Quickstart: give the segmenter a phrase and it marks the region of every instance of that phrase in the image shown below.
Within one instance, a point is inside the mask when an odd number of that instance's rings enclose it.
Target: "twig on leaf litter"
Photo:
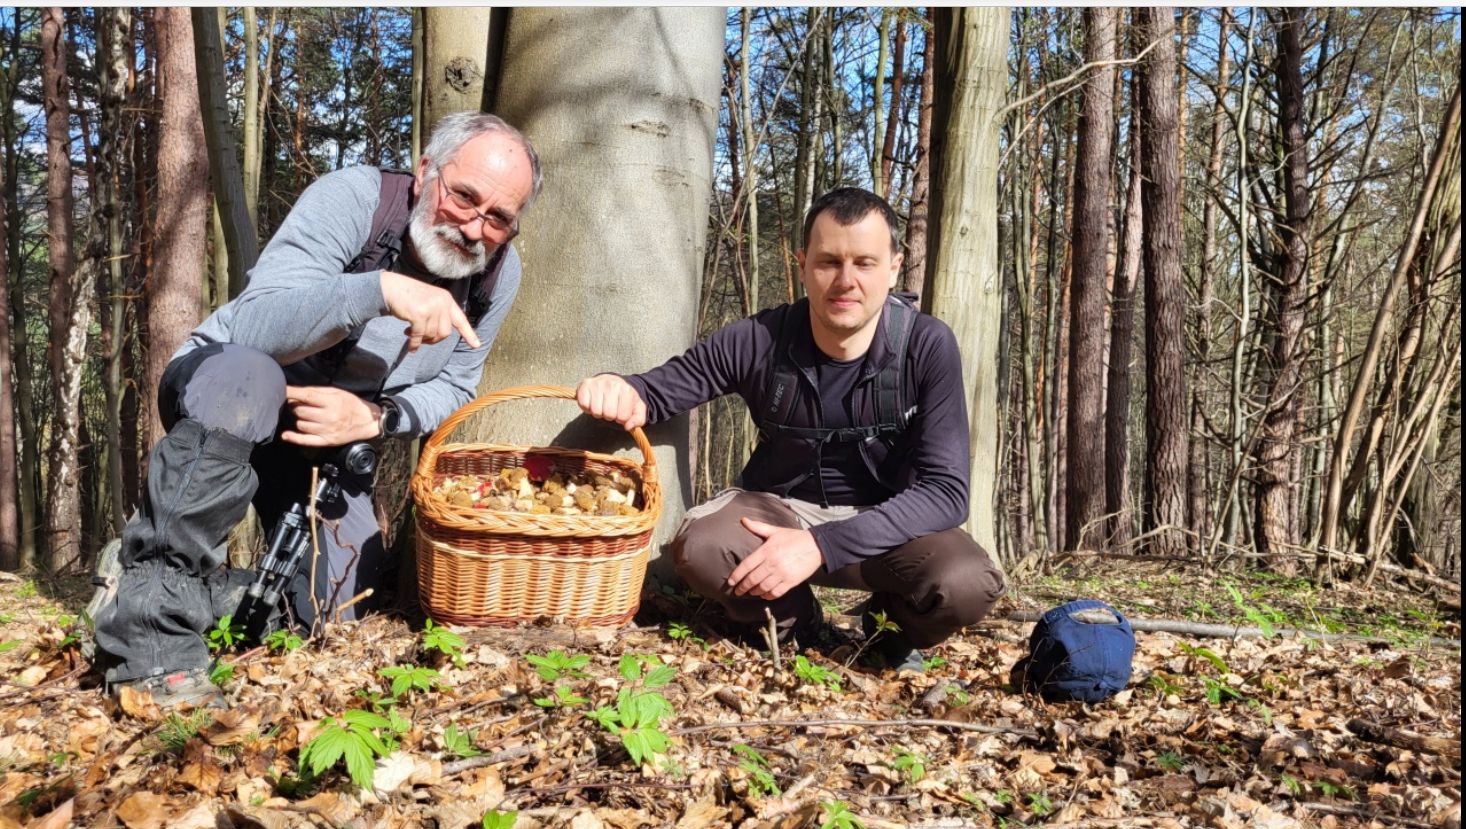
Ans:
[[[756,720],[710,723],[677,729],[671,733],[677,736],[715,730],[765,727],[788,728],[843,726],[866,728],[943,728],[989,734],[1010,734],[1037,740],[1038,733],[1030,729],[994,726],[939,719],[900,719],[886,720],[864,719],[826,718],[806,720]]]

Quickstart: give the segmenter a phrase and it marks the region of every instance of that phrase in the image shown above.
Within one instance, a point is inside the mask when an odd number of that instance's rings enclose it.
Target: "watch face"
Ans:
[[[389,433],[393,433],[397,431],[401,422],[401,413],[398,408],[389,404],[385,407],[386,409],[383,420],[383,431]]]

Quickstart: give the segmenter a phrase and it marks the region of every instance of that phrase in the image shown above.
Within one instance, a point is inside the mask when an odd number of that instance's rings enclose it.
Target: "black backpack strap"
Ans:
[[[362,249],[347,266],[344,273],[360,273],[390,267],[401,253],[402,240],[410,220],[412,187],[415,179],[413,175],[402,171],[382,170],[379,201],[373,216],[368,238]]]
[[[905,430],[914,408],[903,405],[906,382],[907,352],[918,312],[912,304],[893,294],[887,299],[889,316],[886,322],[885,330],[891,357],[876,377],[875,411],[876,423],[887,431],[901,432]]]
[[[799,387],[798,371],[789,352],[793,344],[794,323],[807,317],[807,299],[801,299],[786,310],[782,320],[773,353],[773,366],[765,392],[762,410],[757,413],[757,424],[762,436],[769,437],[775,433],[791,434],[789,424]]]

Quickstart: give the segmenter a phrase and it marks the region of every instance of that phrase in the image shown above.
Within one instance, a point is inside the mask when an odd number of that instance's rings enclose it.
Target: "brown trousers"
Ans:
[[[963,530],[954,528],[918,538],[887,552],[831,572],[820,569],[808,582],[771,601],[749,596],[735,596],[725,582],[736,566],[763,542],[739,523],[744,515],[772,525],[800,528],[854,514],[854,508],[827,509],[761,492],[728,491],[690,512],[672,543],[676,572],[699,594],[720,603],[731,620],[751,626],[764,623],[766,606],[775,617],[781,640],[821,618],[810,584],[862,590],[873,593],[870,612],[885,612],[914,647],[931,647],[986,616],[1004,589],[1004,579],[985,551]]]

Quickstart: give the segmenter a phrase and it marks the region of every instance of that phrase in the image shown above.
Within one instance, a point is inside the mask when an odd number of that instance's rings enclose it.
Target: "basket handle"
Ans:
[[[575,400],[575,391],[569,387],[552,385],[527,385],[503,389],[480,397],[465,405],[441,423],[423,445],[418,466],[418,474],[434,468],[441,445],[459,424],[484,408],[501,403],[515,400],[545,398]],[[656,460],[652,447],[640,426],[631,430],[631,434],[644,459],[643,467],[643,480],[652,480],[655,474]]]

